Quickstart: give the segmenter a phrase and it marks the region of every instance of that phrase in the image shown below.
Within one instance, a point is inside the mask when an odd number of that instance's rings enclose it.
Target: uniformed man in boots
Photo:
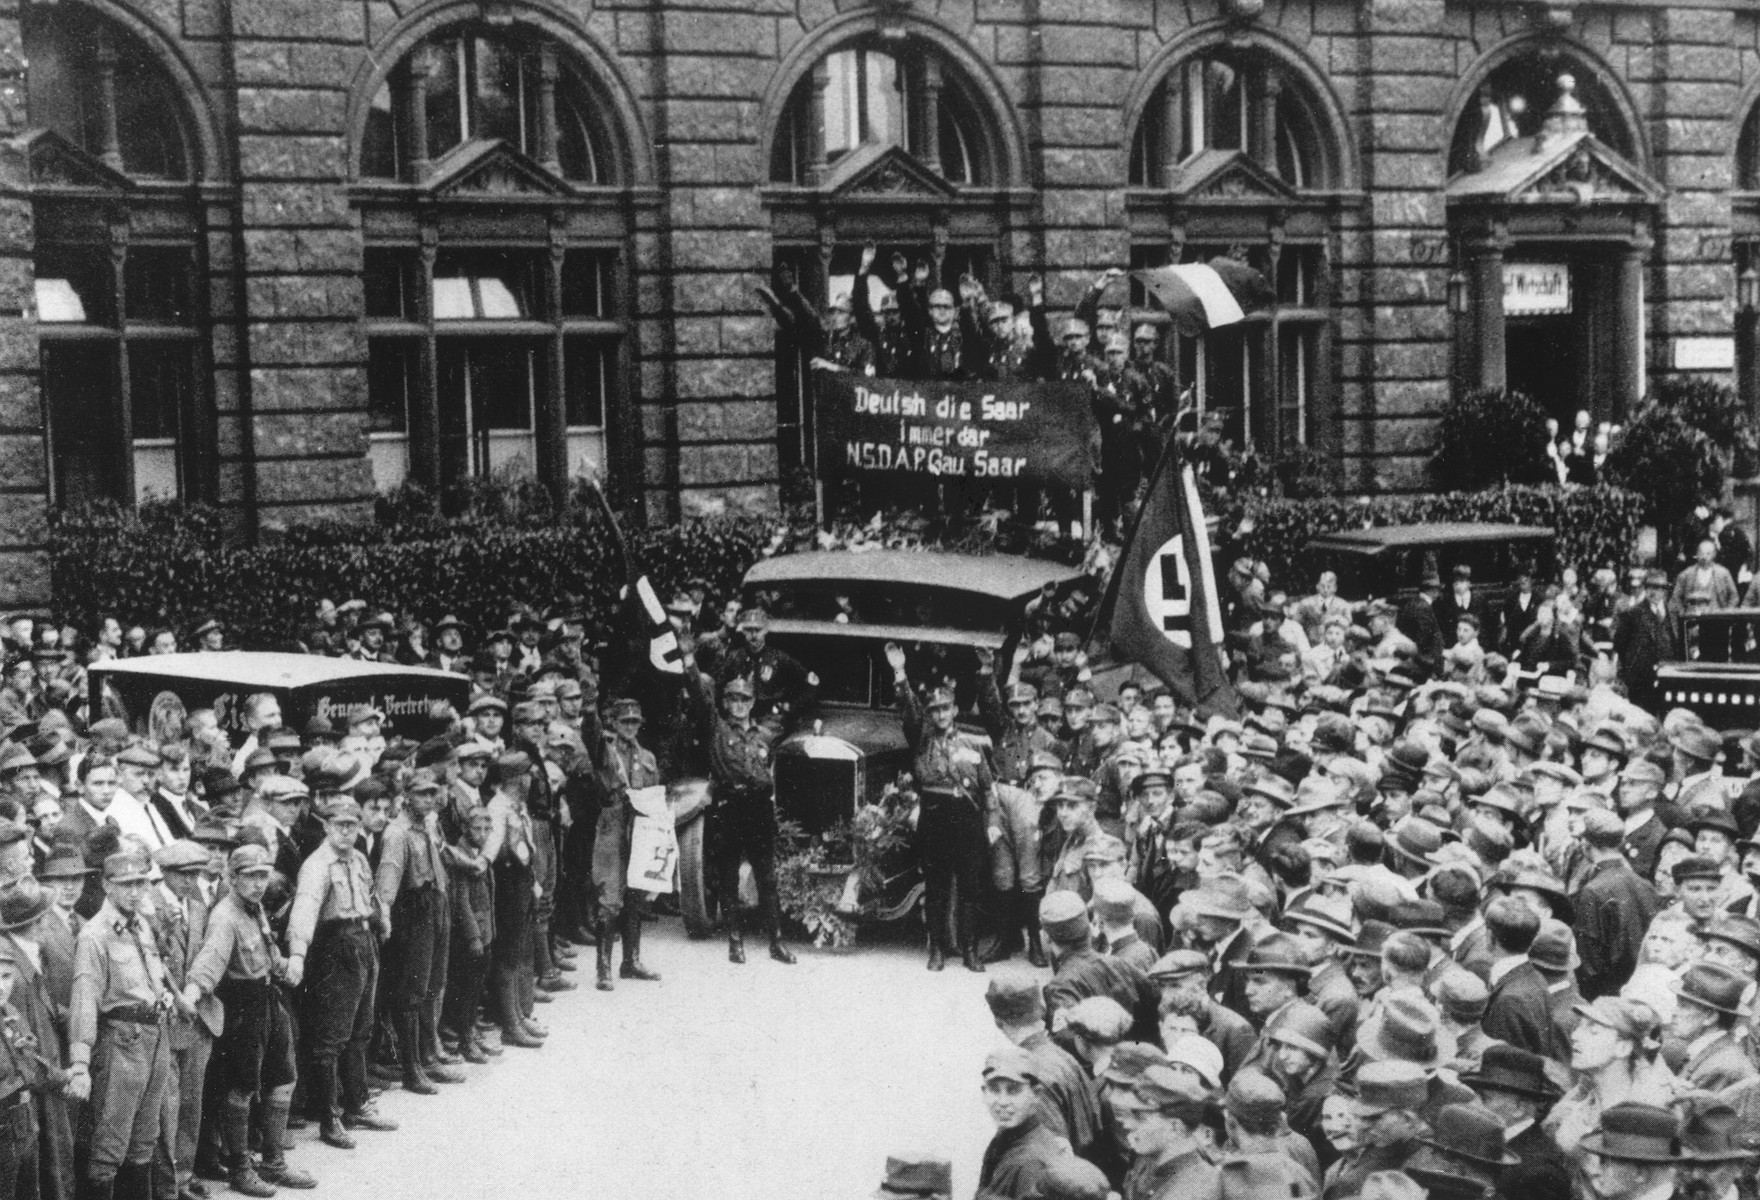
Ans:
[[[173,1072],[167,1016],[177,1002],[159,955],[153,929],[140,911],[149,882],[149,860],[135,852],[120,852],[106,857],[103,870],[105,901],[78,934],[69,1018],[70,1097],[91,1102],[86,1174],[88,1200],[112,1200],[121,1175],[123,1194],[132,1197],[146,1194],[150,1164],[160,1132]]]
[[[224,1029],[216,1044],[214,1081],[226,1090],[222,1137],[233,1189],[252,1197],[274,1196],[276,1185],[301,1189],[315,1187],[315,1179],[288,1164],[284,1152],[291,1099],[297,1077],[290,1010],[279,990],[278,980],[297,986],[299,977],[275,947],[263,901],[275,868],[267,850],[252,842],[234,849],[229,859],[231,888],[210,913],[207,933],[182,993],[183,1002],[193,1007],[209,994],[218,998],[224,1009]],[[261,1170],[253,1168],[248,1146],[252,1105],[263,1105]]]
[[[722,685],[720,713],[715,711],[710,680],[696,665],[693,643],[688,633],[680,636],[683,663],[695,713],[706,730],[714,790],[714,800],[707,816],[706,839],[716,858],[718,887],[728,927],[730,962],[745,962],[739,900],[739,868],[742,857],[751,862],[770,941],[770,956],[778,962],[793,964],[796,956],[783,944],[780,903],[777,890],[775,856],[778,829],[771,770],[772,744],[779,730],[756,723],[751,717],[756,696],[751,680],[733,676]]]
[[[377,1113],[366,1084],[366,1050],[372,1034],[375,993],[379,971],[378,936],[386,927],[366,856],[355,846],[363,821],[359,804],[343,793],[323,795],[324,840],[301,866],[289,923],[289,978],[302,983],[302,1028],[306,1054],[307,1092],[319,1117],[321,1141],[338,1148],[353,1148],[349,1130],[392,1131],[398,1125]]]
[[[445,869],[428,820],[445,786],[430,769],[418,769],[405,791],[403,811],[387,827],[376,883],[380,904],[390,912],[391,934],[385,946],[383,985],[396,1031],[403,1089],[422,1095],[436,1094],[434,1083],[462,1083],[463,1076],[438,1064],[424,1068],[423,1049],[433,1035],[434,1003],[442,992],[444,970],[441,964],[448,947],[438,942],[442,924],[440,911],[446,902],[443,877]]]
[[[976,917],[987,874],[989,853],[985,819],[992,779],[982,746],[956,728],[957,703],[952,692],[940,687],[931,692],[926,707],[918,699],[907,676],[905,651],[896,643],[887,643],[885,651],[894,674],[898,700],[914,757],[912,774],[922,807],[916,834],[925,882],[925,906],[930,946],[928,970],[944,970],[947,947],[947,926],[955,880],[958,885],[958,911],[954,915],[955,939],[964,967],[977,973],[985,969],[976,951]]]
[[[168,1172],[175,1180],[159,1179],[155,1195],[174,1195],[187,1189],[192,1177],[203,1108],[204,1081],[216,1036],[224,1029],[221,1004],[211,996],[201,999],[190,1016],[174,1011],[169,1025],[177,1096],[175,1130],[168,1130],[155,1161],[156,1172]],[[209,911],[201,889],[202,876],[209,864],[209,851],[191,840],[177,839],[154,853],[153,859],[162,872],[162,883],[172,896],[160,898],[156,904],[155,930],[171,984],[181,992],[189,970],[204,943]]]
[[[639,702],[625,698],[610,702],[611,731],[603,730],[596,714],[587,714],[584,729],[586,743],[600,777],[605,797],[594,842],[593,873],[598,908],[597,951],[597,989],[612,991],[611,960],[616,934],[622,933],[623,955],[619,976],[624,979],[658,981],[660,975],[647,969],[639,958],[644,905],[641,895],[629,896],[626,884],[634,816],[628,797],[630,791],[662,784],[655,756],[638,741],[644,719]]]

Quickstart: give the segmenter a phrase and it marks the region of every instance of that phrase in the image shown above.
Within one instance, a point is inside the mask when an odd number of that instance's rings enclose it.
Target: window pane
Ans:
[[[1284,448],[1308,444],[1310,396],[1313,385],[1318,339],[1317,327],[1310,325],[1281,326],[1279,362],[1281,373],[1279,401]]]
[[[370,426],[372,432],[408,432],[409,410],[414,395],[419,359],[418,348],[413,341],[401,339],[373,338],[368,341],[368,391]]]
[[[87,319],[86,308],[69,280],[56,278],[39,278],[35,280],[34,291],[39,321],[46,323],[84,323]]]
[[[427,69],[424,93],[424,112],[428,127],[428,147],[430,155],[436,158],[464,140],[465,109],[461,104],[463,66],[461,43],[453,39],[434,42],[427,52]]]
[[[36,278],[41,281],[63,281],[49,284],[49,291],[55,295],[57,320],[83,321],[94,325],[115,326],[115,275],[109,250],[103,247],[50,245],[39,248],[34,265]],[[68,302],[68,290],[77,301],[78,313]],[[40,320],[52,319],[39,304]]]
[[[190,173],[177,123],[178,100],[158,64],[147,60],[143,52],[131,46],[118,56],[115,85],[117,132],[124,170],[130,175],[172,179],[186,179]]]
[[[129,349],[130,403],[134,437],[137,441],[161,439],[175,440],[180,436],[181,420],[190,384],[192,350],[186,342],[131,342]]]
[[[61,506],[72,506],[103,498],[131,500],[116,493],[120,447],[116,441],[116,358],[113,344],[86,344],[77,346],[44,345],[41,351],[42,396],[49,434],[52,501]]]
[[[436,319],[514,319],[542,315],[540,256],[524,251],[453,251],[440,253],[435,266],[434,297]]]
[[[395,178],[399,176],[400,152],[397,137],[397,123],[393,109],[391,89],[388,85],[381,85],[370,106],[363,138],[361,161],[361,175],[370,178]]]
[[[470,136],[481,139],[501,139],[528,153],[536,148],[526,144],[524,115],[526,109],[521,55],[515,49],[484,37],[471,40],[472,52],[472,104]]]
[[[532,429],[534,374],[538,352],[528,344],[503,345],[496,342],[478,342],[470,348],[470,380],[476,427],[486,430],[528,430]]]
[[[365,315],[370,318],[415,319],[411,287],[414,279],[416,252],[406,249],[366,249],[365,255],[364,288]]]
[[[601,173],[602,154],[595,142],[594,127],[591,123],[592,105],[581,89],[570,80],[565,73],[557,89],[557,111],[558,157],[564,178],[578,182],[591,183],[606,182]]]
[[[1317,281],[1320,264],[1320,247],[1285,245],[1282,250],[1278,265],[1277,294],[1279,303],[1286,306],[1308,306],[1315,303],[1318,295]]]
[[[577,337],[571,337],[565,340],[565,422],[569,428],[603,427],[604,423],[605,402],[609,373],[613,361],[614,347]]]
[[[831,54],[827,60],[829,82],[825,96],[825,126],[827,151],[832,157],[865,144],[905,145],[905,108],[897,61],[889,55],[869,50],[848,50]]]
[[[614,252],[599,250],[572,250],[565,254],[562,279],[563,316],[572,317],[608,317],[614,315],[614,307],[610,301],[610,288],[613,278]]]
[[[194,322],[191,301],[192,253],[184,248],[131,247],[127,253],[125,270],[127,314],[130,320],[186,324]]]

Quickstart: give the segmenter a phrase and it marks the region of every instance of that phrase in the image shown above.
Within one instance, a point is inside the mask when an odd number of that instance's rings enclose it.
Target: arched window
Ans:
[[[410,478],[440,490],[488,474],[536,476],[558,488],[586,462],[601,469],[607,461],[607,433],[626,404],[630,371],[628,225],[619,184],[621,159],[604,95],[563,44],[536,29],[464,26],[431,36],[403,55],[376,89],[361,131],[359,169],[366,241],[364,286],[372,460],[377,487],[387,490]]]
[[[1479,170],[1492,150],[1509,140],[1537,135],[1547,114],[1553,111],[1562,94],[1561,79],[1574,82],[1574,94],[1592,135],[1627,160],[1637,162],[1637,149],[1616,97],[1596,67],[1580,55],[1560,46],[1536,45],[1506,59],[1486,76],[1457,125],[1450,145],[1449,172],[1451,177]]]
[[[901,42],[859,42],[829,54],[796,85],[773,143],[769,177],[773,183],[806,186],[853,151],[866,147],[896,147],[907,152],[951,184],[985,186],[993,184],[997,173],[985,150],[992,140],[982,124],[979,105],[962,75],[948,66],[936,48],[907,38]]]
[[[610,183],[613,171],[599,121],[605,106],[587,79],[555,54],[554,44],[537,36],[455,30],[423,42],[405,60],[406,79],[384,82],[376,92],[369,111],[361,154],[361,175],[370,178],[404,178],[412,171],[413,120],[398,120],[397,99],[420,107],[421,147],[432,160],[471,140],[501,141],[537,161],[547,160],[562,178],[584,184]]]
[[[1235,447],[1276,454],[1307,446],[1325,449],[1335,434],[1331,340],[1332,270],[1329,248],[1347,157],[1342,134],[1310,71],[1299,70],[1283,50],[1259,43],[1218,44],[1200,48],[1174,62],[1148,93],[1133,134],[1129,166],[1133,267],[1139,269],[1234,255],[1261,271],[1276,288],[1278,307],[1201,339],[1163,338],[1163,343],[1201,413]],[[1131,308],[1152,324],[1166,324],[1166,317],[1138,284],[1133,286]]]
[[[1132,186],[1168,186],[1171,168],[1207,150],[1248,152],[1293,189],[1336,187],[1336,155],[1328,153],[1329,136],[1316,118],[1317,106],[1304,81],[1288,70],[1277,58],[1254,47],[1214,47],[1176,64],[1153,94],[1133,139],[1129,177]]]
[[[211,415],[205,400],[207,323],[200,214],[186,183],[201,174],[185,103],[160,61],[131,32],[74,4],[30,7],[23,22],[30,129],[18,139],[28,158],[35,230],[35,300],[52,503],[66,506],[104,497],[128,503],[151,498],[202,497],[208,489]]]

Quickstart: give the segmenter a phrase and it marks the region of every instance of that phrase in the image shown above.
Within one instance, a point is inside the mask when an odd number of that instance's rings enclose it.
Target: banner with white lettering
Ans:
[[[1076,382],[913,382],[822,371],[817,373],[817,423],[821,471],[834,475],[884,475],[929,479],[1024,481],[1083,490],[1091,482],[1090,443],[1096,428],[1088,387]]]

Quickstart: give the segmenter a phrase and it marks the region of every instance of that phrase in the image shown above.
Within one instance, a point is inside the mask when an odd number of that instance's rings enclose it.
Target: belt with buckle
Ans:
[[[115,1007],[102,1013],[100,1018],[110,1021],[148,1025],[157,1024],[162,1018],[163,1012],[157,1005],[135,1004]]]

